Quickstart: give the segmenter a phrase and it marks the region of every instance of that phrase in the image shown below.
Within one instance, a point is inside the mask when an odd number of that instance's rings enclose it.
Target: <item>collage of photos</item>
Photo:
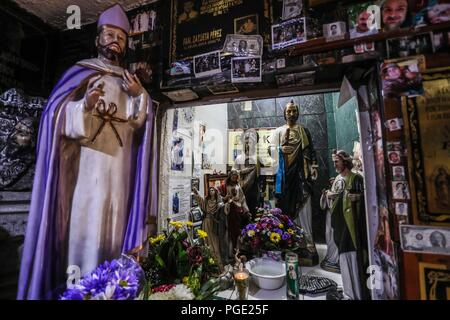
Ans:
[[[306,27],[305,18],[297,18],[299,19],[294,19],[272,26],[272,49],[275,50],[284,48],[293,45],[301,43],[306,42],[307,39],[306,34]]]
[[[262,61],[261,57],[237,57],[232,59],[231,64],[232,71],[231,76],[232,83],[255,82],[262,82]]]

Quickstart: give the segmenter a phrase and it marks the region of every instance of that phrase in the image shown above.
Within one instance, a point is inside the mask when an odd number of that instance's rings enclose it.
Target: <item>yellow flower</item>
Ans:
[[[287,228],[287,232],[290,234],[294,234],[295,233],[293,229],[289,228],[288,230]]]
[[[176,221],[171,221],[170,224],[171,225],[176,229],[178,230],[178,229],[182,228],[183,224],[182,222]]]
[[[159,243],[160,242],[164,240],[165,240],[165,235],[163,234],[161,234],[155,237],[151,237],[149,240],[149,241],[152,246]]]
[[[270,236],[270,240],[275,243],[277,243],[281,240],[281,236],[277,233],[276,232],[272,232]]]
[[[247,234],[249,237],[253,237],[255,235],[255,231],[253,230],[249,230],[248,229]]]
[[[281,230],[284,226],[281,222],[278,226]]]
[[[208,236],[206,232],[200,229],[197,229],[197,233],[200,238],[206,238]]]
[[[191,227],[193,226],[193,223],[190,221],[186,221],[185,224],[186,226]]]
[[[210,257],[208,261],[210,265],[214,265],[215,263],[214,259],[211,257]]]
[[[182,282],[184,285],[188,285],[189,281],[189,277],[185,276],[184,278],[183,276]]]

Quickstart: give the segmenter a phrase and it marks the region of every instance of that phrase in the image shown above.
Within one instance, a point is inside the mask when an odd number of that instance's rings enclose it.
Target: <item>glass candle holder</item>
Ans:
[[[237,300],[247,300],[248,298],[249,282],[249,272],[245,269],[241,270],[239,270],[234,272],[234,278],[235,288],[237,295]]]

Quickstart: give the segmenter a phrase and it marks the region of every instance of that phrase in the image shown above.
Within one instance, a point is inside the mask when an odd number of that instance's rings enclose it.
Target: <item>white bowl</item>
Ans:
[[[246,263],[246,267],[250,274],[252,279],[257,286],[262,289],[270,290],[274,290],[278,289],[284,285],[286,273],[285,266],[283,262],[276,261],[269,259],[256,258],[251,260]]]

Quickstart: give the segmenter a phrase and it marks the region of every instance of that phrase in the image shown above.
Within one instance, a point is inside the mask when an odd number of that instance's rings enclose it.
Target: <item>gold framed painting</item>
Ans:
[[[405,128],[408,157],[408,163],[413,203],[414,223],[419,224],[428,224],[450,226],[450,220],[450,110],[449,106],[450,98],[450,68],[446,71],[441,70],[437,73],[428,72],[427,76],[424,75],[424,93],[421,97],[402,97],[402,108]]]
[[[450,269],[448,265],[443,264],[429,263],[419,262],[420,291],[420,300],[450,300]]]

